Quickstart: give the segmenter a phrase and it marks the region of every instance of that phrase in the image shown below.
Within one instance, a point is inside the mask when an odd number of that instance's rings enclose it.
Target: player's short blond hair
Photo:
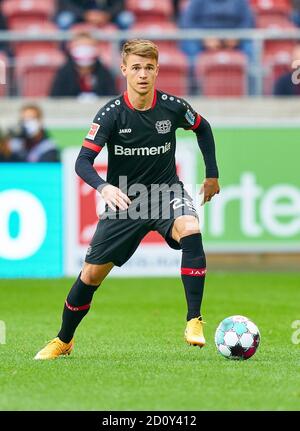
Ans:
[[[126,42],[123,46],[122,53],[121,53],[123,64],[126,64],[128,56],[132,54],[147,58],[155,59],[157,63],[158,61],[158,54],[159,56],[158,48],[153,42],[149,40],[138,39],[134,39]]]

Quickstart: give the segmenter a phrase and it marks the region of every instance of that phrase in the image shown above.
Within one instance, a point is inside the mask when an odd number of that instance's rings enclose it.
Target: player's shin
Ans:
[[[182,250],[181,275],[182,281],[184,286],[187,303],[188,312],[187,315],[187,320],[189,320],[201,316],[201,306],[205,281],[206,267],[206,261],[205,254],[203,249],[201,233],[195,233],[181,238],[180,243]]]
[[[62,320],[62,325],[60,330],[58,334],[59,339],[65,343],[69,343],[73,337],[74,334],[77,327],[83,318],[89,311],[94,292],[96,291],[99,286],[94,286],[85,284],[80,278],[81,272],[71,289],[66,299],[63,311]]]

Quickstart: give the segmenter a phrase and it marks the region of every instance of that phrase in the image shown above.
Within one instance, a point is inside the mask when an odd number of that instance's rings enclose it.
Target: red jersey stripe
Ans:
[[[201,121],[201,117],[198,113],[197,116],[194,126],[191,127],[191,130],[193,130],[197,129]]]
[[[98,153],[102,150],[103,147],[100,146],[92,143],[86,140],[84,140],[83,145],[83,146],[92,150]]]
[[[205,275],[207,271],[207,269],[205,268],[181,268],[181,274],[184,275],[197,276],[201,277]]]
[[[130,101],[128,96],[128,92],[126,90],[124,93],[124,100],[126,104],[130,109],[134,110],[134,108]]]
[[[128,92],[126,90],[124,93],[124,100],[126,104],[129,108],[133,110],[135,109],[131,103],[128,96]],[[155,106],[157,101],[157,90],[155,89],[152,103],[151,108],[152,110]]]
[[[155,88],[154,93],[154,95],[151,108],[153,109],[155,107],[157,100],[157,92]]]
[[[71,306],[66,300],[65,303],[66,307],[72,311],[78,311],[85,310],[89,308],[90,308],[90,303],[88,304],[76,307]]]

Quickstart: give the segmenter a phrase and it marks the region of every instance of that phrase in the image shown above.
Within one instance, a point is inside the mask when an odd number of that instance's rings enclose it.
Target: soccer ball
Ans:
[[[246,317],[237,315],[224,319],[219,325],[215,334],[215,344],[220,354],[229,359],[242,360],[248,359],[255,354],[260,342],[260,334],[256,325]]]

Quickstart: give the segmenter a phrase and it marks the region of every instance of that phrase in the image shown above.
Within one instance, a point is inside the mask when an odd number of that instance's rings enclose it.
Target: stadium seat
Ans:
[[[53,1],[49,0],[37,1],[39,0],[4,0],[2,4],[2,10],[3,14],[6,18],[9,29],[14,29],[18,26],[22,24],[32,24],[37,22],[41,22],[40,23],[49,21],[53,15],[55,11],[55,5]]]
[[[4,52],[0,51],[0,97],[5,97],[9,95],[9,77],[8,58]]]
[[[288,17],[281,15],[277,16],[267,15],[260,15],[256,17],[256,27],[258,28],[271,29],[290,29],[295,28],[295,27]]]
[[[34,41],[13,42],[11,45],[15,55],[18,55],[21,50],[23,54],[27,48],[31,53],[35,50],[40,52],[41,50],[58,49],[59,47],[59,41],[43,40],[38,40]],[[26,34],[35,36],[39,35],[43,36],[47,34],[54,34],[58,31],[56,25],[50,22],[41,23],[37,23],[28,25],[27,23],[23,24],[19,24],[15,30],[22,32]]]
[[[283,56],[283,55],[287,56],[283,53],[290,53],[295,45],[295,40],[291,39],[281,40],[271,39],[264,42],[264,51],[263,55],[264,59],[264,63],[266,58],[268,59],[275,55]],[[271,29],[279,33],[281,33],[287,30],[294,30],[297,28],[290,21],[283,17],[275,19],[267,17],[261,17],[258,21],[258,27]]]
[[[288,16],[291,10],[291,5],[290,0],[250,0],[250,3],[252,8],[256,14],[261,15],[273,15],[273,14],[277,15],[281,15]]]
[[[27,50],[24,54],[19,54],[16,58],[16,66],[15,75],[19,96],[26,97],[45,97],[49,95],[49,93],[52,81],[57,70],[64,62],[65,58],[61,51],[52,49],[47,51],[38,52],[35,50],[31,52]]]
[[[153,40],[156,45],[161,49],[177,48],[177,42],[170,40],[157,40],[151,38],[152,34],[155,36],[162,34],[166,35],[169,33],[176,33],[177,26],[172,22],[163,22],[149,23],[136,23],[131,29],[132,31],[145,32],[149,33],[149,39]]]
[[[171,0],[163,0],[165,1],[157,0],[126,0],[126,9],[131,11],[135,14],[136,22],[147,22],[154,23],[164,21],[170,21],[173,14],[172,4]]]
[[[196,67],[196,76],[202,90],[202,95],[207,96],[219,96],[230,97],[243,96],[247,94],[247,57],[242,52],[222,50],[215,52],[204,52],[199,56]]]
[[[177,95],[182,96],[188,94],[188,64],[185,55],[178,49],[160,49],[159,60],[160,68],[156,86],[163,91]]]

